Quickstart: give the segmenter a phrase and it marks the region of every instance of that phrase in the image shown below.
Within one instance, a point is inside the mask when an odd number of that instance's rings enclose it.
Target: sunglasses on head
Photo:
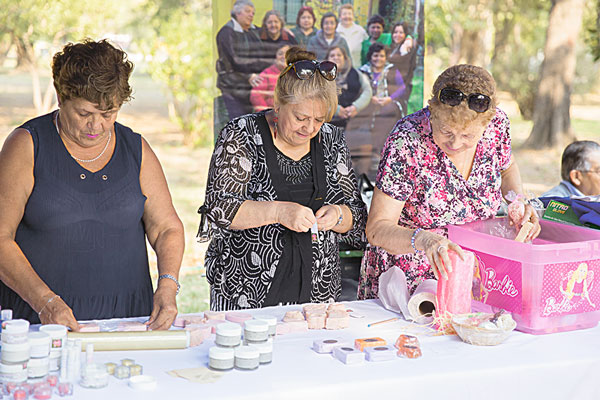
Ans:
[[[463,100],[467,100],[468,107],[475,112],[482,113],[488,110],[492,99],[486,95],[478,93],[474,93],[469,95],[464,94],[460,90],[452,88],[444,88],[439,91],[438,98],[440,102],[453,107],[459,105]]]
[[[333,81],[337,76],[337,65],[330,61],[324,61],[320,62],[313,60],[302,60],[288,65],[281,75],[285,75],[291,68],[294,71],[299,80],[304,80],[309,79],[318,70],[321,75],[324,78],[329,81]]]

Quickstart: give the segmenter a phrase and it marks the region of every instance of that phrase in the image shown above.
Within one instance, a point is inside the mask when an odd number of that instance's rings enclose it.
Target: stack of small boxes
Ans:
[[[400,335],[396,342],[397,352],[394,347],[388,345],[386,341],[379,337],[356,339],[353,345],[346,341],[339,339],[322,339],[313,341],[313,350],[318,353],[330,353],[338,360],[346,364],[355,364],[362,363],[365,359],[372,362],[392,360],[398,356],[409,358],[417,358],[421,356],[420,346],[418,340],[415,336],[405,335]]]

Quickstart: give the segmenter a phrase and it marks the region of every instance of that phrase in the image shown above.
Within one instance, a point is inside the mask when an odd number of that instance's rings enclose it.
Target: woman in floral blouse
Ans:
[[[445,266],[451,266],[447,251],[454,250],[462,257],[461,247],[447,239],[446,225],[465,223],[494,216],[501,204],[502,196],[511,191],[523,194],[519,170],[512,156],[508,117],[497,106],[495,81],[485,69],[469,65],[457,65],[447,69],[436,80],[428,107],[400,120],[388,137],[382,154],[367,226],[368,246],[363,260],[358,295],[360,299],[376,298],[378,293],[378,279],[381,273],[394,266],[400,267],[406,274],[411,294],[423,279],[448,275]],[[537,236],[540,230],[538,218],[532,207],[527,205],[523,220],[512,222],[518,226],[529,220],[535,224],[527,239],[531,240]]]
[[[207,278],[211,286],[211,310],[224,310],[262,307],[284,303],[323,302],[337,299],[341,292],[341,274],[338,241],[344,241],[355,246],[364,247],[365,238],[366,208],[361,199],[342,130],[328,123],[338,106],[335,79],[337,68],[331,61],[316,62],[314,54],[293,46],[286,54],[287,67],[280,74],[275,88],[274,108],[234,119],[220,132],[211,161],[204,209],[212,228],[213,238],[205,257]]]

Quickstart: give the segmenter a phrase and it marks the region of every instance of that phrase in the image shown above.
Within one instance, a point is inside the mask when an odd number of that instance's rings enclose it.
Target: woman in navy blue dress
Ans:
[[[123,103],[131,98],[131,89],[128,80],[133,68],[125,53],[105,41],[88,41],[69,45],[54,56],[52,65],[53,79],[59,102],[59,109],[29,121],[14,130],[6,140],[0,154],[0,291],[0,306],[13,309],[14,318],[24,318],[34,323],[58,323],[78,331],[78,320],[151,315],[148,324],[151,329],[168,329],[177,314],[176,297],[179,288],[178,277],[184,247],[183,226],[175,211],[159,161],[146,141],[138,134],[115,121]],[[160,278],[154,294],[150,278],[145,238],[156,251]]]

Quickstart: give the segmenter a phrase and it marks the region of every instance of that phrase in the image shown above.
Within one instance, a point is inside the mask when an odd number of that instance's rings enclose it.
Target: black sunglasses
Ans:
[[[293,69],[298,79],[305,80],[313,76],[316,70],[328,81],[333,81],[337,76],[337,65],[330,61],[324,61],[320,62],[313,60],[302,60],[288,65],[281,75],[282,76],[286,74],[291,69]]]
[[[459,105],[463,100],[467,100],[468,106],[473,111],[480,113],[487,111],[491,102],[491,98],[488,96],[483,94],[477,93],[466,95],[457,89],[447,87],[440,90],[438,96],[439,101],[453,107]]]

